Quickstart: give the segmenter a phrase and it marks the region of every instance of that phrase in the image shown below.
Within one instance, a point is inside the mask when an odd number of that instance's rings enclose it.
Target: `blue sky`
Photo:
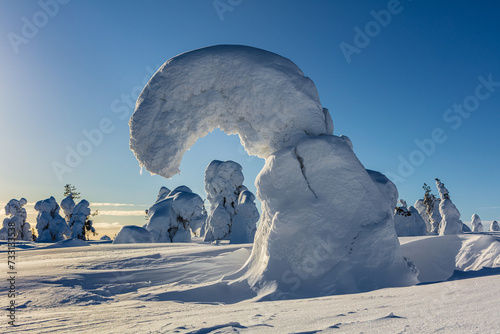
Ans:
[[[92,203],[116,203],[112,205],[94,205],[103,213],[96,219],[102,230],[121,224],[144,224],[143,210],[152,203],[160,186],[187,185],[204,197],[203,171],[212,159],[235,160],[243,166],[247,185],[254,191],[253,182],[265,161],[246,155],[237,138],[217,131],[197,142],[184,158],[180,174],[169,181],[142,171],[128,147],[128,121],[136,95],[154,70],[170,58],[185,51],[216,44],[243,44],[266,49],[291,59],[315,82],[323,105],[331,111],[336,133],[351,137],[355,152],[365,167],[387,173],[396,181],[401,197],[412,203],[423,195],[422,185],[425,181],[435,189],[433,178],[441,177],[466,222],[476,212],[483,221],[500,220],[500,114],[500,48],[499,2],[495,1],[357,1],[251,1],[247,0],[193,1],[30,1],[0,0],[0,157],[0,203],[23,196],[31,203],[54,195],[60,202],[64,184],[71,183]],[[69,150],[79,150],[87,155],[57,176],[53,164],[65,164]],[[87,147],[85,132],[94,134],[94,143]],[[454,104],[467,106],[461,113],[454,111]],[[35,215],[30,213],[30,222],[36,225]],[[426,144],[421,149],[415,141]]]

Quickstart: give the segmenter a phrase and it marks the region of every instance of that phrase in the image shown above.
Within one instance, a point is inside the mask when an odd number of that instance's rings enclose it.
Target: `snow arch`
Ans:
[[[166,62],[150,80],[138,98],[135,112],[130,121],[131,136],[130,145],[140,163],[150,172],[169,178],[180,172],[179,168],[183,155],[196,141],[218,127],[228,134],[238,134],[241,142],[248,154],[264,158],[284,147],[296,144],[305,135],[333,134],[333,124],[328,110],[322,108],[315,85],[293,62],[279,55],[253,47],[230,45],[219,45],[196,50],[179,55]]]
[[[402,255],[394,226],[393,212],[398,189],[386,177],[373,171],[368,172],[354,154],[351,141],[346,136],[332,136],[333,124],[327,109],[322,108],[314,83],[290,60],[266,51],[249,47],[224,45],[205,48],[182,54],[166,62],[151,79],[139,97],[135,112],[130,121],[131,133],[130,145],[140,163],[149,171],[168,178],[178,173],[182,156],[198,139],[218,127],[229,134],[238,134],[247,153],[266,159],[266,164],[256,179],[257,197],[262,201],[262,215],[250,258],[240,271],[226,278],[230,283],[247,282],[254,291],[281,298],[306,297],[363,291],[389,286],[399,286],[417,283],[416,270]]]

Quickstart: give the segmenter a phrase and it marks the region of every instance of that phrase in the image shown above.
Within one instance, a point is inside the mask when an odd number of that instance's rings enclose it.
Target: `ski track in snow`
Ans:
[[[197,333],[291,333],[295,334],[318,333],[433,333],[498,333],[500,318],[498,306],[500,302],[500,267],[479,269],[478,264],[498,263],[491,258],[499,245],[500,233],[460,236],[399,238],[404,253],[412,253],[424,271],[435,268],[436,264],[428,261],[432,252],[448,246],[456,251],[457,264],[477,271],[462,271],[455,268],[444,282],[429,282],[409,287],[381,289],[364,293],[330,296],[317,298],[255,302],[245,292],[231,297],[218,281],[225,275],[239,269],[250,255],[252,245],[206,244],[138,244],[114,245],[103,243],[91,243],[90,247],[48,247],[42,244],[20,243],[17,250],[18,268],[17,327],[8,326],[5,319],[0,325],[0,333]],[[6,243],[0,243],[0,252],[6,253]],[[8,289],[2,284],[0,294],[6,295]]]

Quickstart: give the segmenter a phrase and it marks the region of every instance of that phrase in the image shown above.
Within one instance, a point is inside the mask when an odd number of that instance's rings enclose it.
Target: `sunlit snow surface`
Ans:
[[[224,276],[240,268],[250,255],[251,245],[207,244],[200,243],[178,244],[139,244],[115,245],[101,242],[65,241],[54,244],[19,243],[17,251],[17,328],[9,327],[5,318],[0,325],[0,332],[65,333],[310,333],[428,333],[432,332],[455,333],[498,333],[500,321],[500,233],[455,235],[400,238],[403,254],[413,260],[420,270],[419,279],[425,283],[410,287],[381,289],[365,293],[332,296],[310,299],[281,300],[258,302],[247,288],[240,286],[229,287],[216,283]],[[2,241],[0,251],[6,256],[7,245]],[[6,285],[1,284],[0,294],[7,296]]]

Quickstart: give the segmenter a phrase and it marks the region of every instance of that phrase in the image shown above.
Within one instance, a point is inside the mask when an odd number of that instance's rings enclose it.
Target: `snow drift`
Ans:
[[[153,242],[153,237],[150,232],[146,229],[142,227],[133,225],[126,225],[121,228],[115,238],[112,244],[136,243],[149,243]]]
[[[150,80],[138,99],[135,111],[130,121],[131,132],[130,145],[140,163],[148,170],[168,178],[179,172],[178,167],[184,153],[198,139],[218,127],[229,134],[238,134],[247,152],[266,159],[266,164],[256,180],[257,196],[262,202],[262,216],[251,256],[245,266],[231,278],[238,282],[247,281],[255,290],[285,297],[312,296],[363,291],[389,286],[399,286],[417,283],[417,273],[412,264],[403,257],[394,228],[392,203],[394,195],[388,185],[376,183],[354,154],[350,138],[333,136],[333,125],[327,109],[322,108],[314,83],[290,60],[263,50],[242,46],[215,46],[184,53],[167,61]]]

